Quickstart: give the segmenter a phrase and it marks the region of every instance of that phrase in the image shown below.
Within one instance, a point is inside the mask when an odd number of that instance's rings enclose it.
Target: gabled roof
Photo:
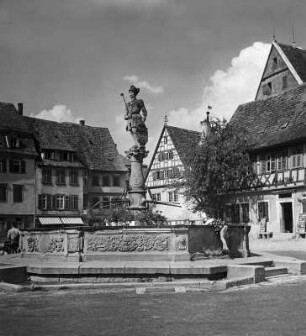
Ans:
[[[302,82],[306,82],[306,50],[305,50],[281,43],[278,43],[278,44],[297,73]]]
[[[276,146],[280,146],[288,143],[299,142],[306,138],[306,83],[297,87],[275,96],[266,99],[251,102],[239,106],[230,121],[233,126],[237,128],[245,128],[250,136],[250,143],[251,149],[256,150]]]
[[[201,132],[194,131],[167,125],[164,125],[159,137],[150,163],[147,172],[146,179],[150,171],[156,155],[158,149],[162,138],[166,129],[178,154],[183,164],[186,164],[185,159],[186,161],[186,155],[190,150],[190,148],[194,146],[200,142],[201,136]]]
[[[177,151],[179,156],[182,161],[183,164],[185,164],[186,154],[191,150],[189,149],[199,144],[201,137],[201,132],[170,126],[166,126],[169,135],[172,141],[174,146]]]

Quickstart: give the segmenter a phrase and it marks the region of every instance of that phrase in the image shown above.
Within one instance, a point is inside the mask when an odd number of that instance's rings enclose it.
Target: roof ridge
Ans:
[[[202,132],[188,129],[175,126],[171,126],[167,125],[166,128],[172,128],[185,131],[197,133],[201,133]]]

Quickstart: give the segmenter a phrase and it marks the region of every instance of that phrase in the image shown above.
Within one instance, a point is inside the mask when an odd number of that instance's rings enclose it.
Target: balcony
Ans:
[[[252,188],[275,189],[287,187],[301,186],[305,186],[305,180],[306,174],[305,172],[306,168],[297,168],[278,172],[268,173],[258,175],[254,182],[251,185]]]

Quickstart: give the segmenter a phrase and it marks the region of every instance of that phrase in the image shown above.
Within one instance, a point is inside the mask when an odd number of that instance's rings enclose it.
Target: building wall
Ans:
[[[16,173],[10,173],[8,168],[7,173],[0,173],[0,184],[8,184],[7,193],[7,202],[0,202],[0,215],[12,214],[21,215],[34,215],[35,203],[35,160],[23,158],[22,160],[25,161],[25,165],[26,169],[24,174]],[[23,197],[22,202],[14,203],[13,200],[13,186],[14,184],[23,186]]]
[[[127,175],[128,173],[115,171],[111,172],[97,171],[89,171],[87,179],[87,183],[86,194],[87,201],[85,207],[88,209],[92,207],[95,203],[100,202],[106,201],[104,205],[103,204],[97,205],[97,208],[103,209],[103,207],[108,208],[107,201],[116,198],[122,196],[126,188]],[[105,183],[104,177],[106,177],[109,183]]]
[[[56,215],[73,215],[80,214],[83,209],[83,180],[84,174],[83,169],[77,169],[78,173],[78,184],[72,185],[69,182],[69,174],[70,168],[60,168],[65,170],[65,184],[56,184],[56,174],[57,168],[51,167],[43,167],[46,168],[51,169],[52,173],[51,184],[43,184],[42,174],[43,168],[39,166],[36,171],[37,181],[37,195],[36,199],[37,215]],[[38,195],[43,195],[63,195],[70,196],[74,195],[78,196],[78,210],[43,210],[39,209],[39,203]],[[72,169],[75,170],[75,168]]]
[[[181,208],[158,204],[155,204],[155,210],[159,211],[170,220],[176,220],[191,219],[195,216],[189,208],[180,190],[176,190],[174,186],[177,178],[183,170],[183,165],[166,128],[162,137],[152,163],[146,182],[146,186],[149,188],[151,197],[154,200],[169,203],[174,203],[181,206]],[[169,193],[173,193],[176,191],[179,200],[169,200]],[[167,153],[172,152],[170,158]],[[177,172],[173,173],[175,168]],[[168,174],[170,170],[172,173]]]
[[[4,184],[7,185],[7,202],[0,202],[0,238],[4,239],[11,224],[13,223],[21,229],[34,228],[35,200],[35,160],[31,158],[23,158],[22,159],[25,163],[25,173],[22,174],[18,173],[10,173],[8,163],[7,164],[7,173],[0,173],[0,184]],[[22,202],[13,202],[13,184],[21,185],[23,186],[22,195]],[[6,158],[9,160],[10,156]]]

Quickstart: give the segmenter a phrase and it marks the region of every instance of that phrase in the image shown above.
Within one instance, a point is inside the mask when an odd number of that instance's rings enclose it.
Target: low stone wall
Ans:
[[[81,232],[77,230],[52,230],[48,231],[25,231],[21,232],[20,243],[20,247],[22,256],[33,256],[40,257],[38,256],[51,257],[57,257],[58,260],[76,261],[80,261],[80,253],[82,250],[82,241],[80,237]]]
[[[210,225],[197,225],[195,226],[191,226],[188,231],[189,253],[193,256],[197,254],[201,254],[207,257],[212,257],[221,256],[224,251],[228,253],[230,257],[237,258],[250,256],[248,233],[249,235],[250,227],[245,225],[233,225],[225,226],[221,231],[215,231],[214,227]]]
[[[106,260],[118,259],[123,260],[145,260],[149,261],[158,260],[189,260],[188,245],[188,228],[182,228],[125,228],[118,230],[104,230],[92,232],[84,232],[84,256],[85,260],[101,259]]]
[[[81,230],[25,231],[21,233],[20,246],[22,252],[22,256],[32,256],[46,258],[55,258],[56,260],[77,261],[103,260],[150,261],[158,260],[173,261],[188,260],[197,253],[204,254],[204,256],[213,257],[220,256],[224,250],[228,250],[230,257],[247,257],[250,253],[248,243],[248,235],[250,228],[247,226],[233,225],[226,227],[221,232],[216,232],[212,226],[202,226],[169,227],[163,228],[119,228],[99,230],[92,231],[92,228]]]

